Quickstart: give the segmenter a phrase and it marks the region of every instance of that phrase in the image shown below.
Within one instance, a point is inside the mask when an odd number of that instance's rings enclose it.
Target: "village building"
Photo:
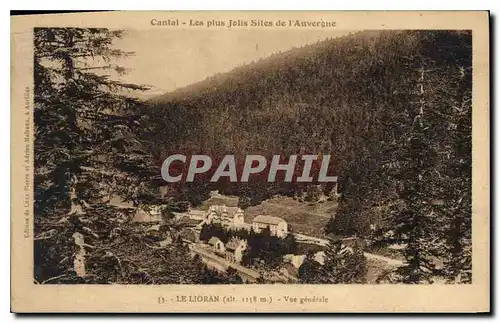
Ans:
[[[245,250],[247,249],[248,245],[247,241],[234,237],[225,245],[226,253],[226,258],[230,261],[238,263],[241,263],[243,256]]]
[[[298,269],[303,263],[305,261],[306,255],[300,255],[288,254],[284,256],[283,257],[283,262],[291,264],[294,267]]]
[[[189,210],[187,214],[190,218],[201,221],[202,220],[204,220],[206,216],[206,212],[201,210],[191,210],[193,209]]]
[[[236,228],[240,228],[244,226],[244,214],[242,209],[238,207],[228,207],[225,205],[212,205],[208,210],[205,215],[205,219],[207,223],[219,223],[225,226]]]
[[[263,229],[268,228],[270,229],[271,235],[280,237],[282,238],[287,236],[288,232],[288,226],[286,221],[281,218],[277,217],[263,215],[259,215],[252,220],[252,227],[255,232],[260,233]]]
[[[225,252],[225,246],[224,244],[219,238],[215,237],[211,237],[208,242],[208,243],[212,248],[214,252],[220,254],[224,254]]]

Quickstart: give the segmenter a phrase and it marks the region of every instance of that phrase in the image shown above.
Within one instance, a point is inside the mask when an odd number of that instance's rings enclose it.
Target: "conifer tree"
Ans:
[[[437,71],[441,75],[433,81],[436,88],[443,88],[447,91],[435,97],[434,104],[439,107],[441,127],[438,153],[441,163],[436,169],[434,187],[439,188],[440,198],[431,201],[435,211],[439,216],[438,233],[442,236],[439,257],[444,263],[442,273],[446,281],[454,283],[472,283],[472,128],[472,39],[469,31],[448,34],[443,33],[435,35],[447,45],[440,53],[440,61],[444,62],[450,67]]]
[[[390,153],[390,161],[395,166],[384,170],[385,175],[393,180],[398,197],[389,204],[387,217],[376,238],[380,242],[403,245],[406,263],[394,271],[392,276],[386,276],[389,281],[408,283],[433,283],[443,277],[448,280],[470,281],[470,247],[471,213],[470,202],[471,194],[470,95],[471,86],[469,73],[471,61],[470,38],[463,33],[429,32],[422,39],[423,51],[430,45],[436,48],[435,52],[418,53],[405,57],[407,76],[404,94],[407,105],[397,112],[396,121],[402,126],[399,135],[387,148]],[[445,266],[437,266],[441,260]],[[449,43],[454,45],[450,50]]]
[[[225,284],[242,284],[243,282],[242,278],[238,275],[238,273],[236,269],[232,267],[230,267],[226,270],[225,277],[226,275],[226,279],[224,281]]]
[[[324,265],[320,267],[320,281],[323,283],[338,283],[342,284],[357,283],[362,283],[366,282],[367,262],[362,250],[358,246],[350,250],[339,240],[333,240],[331,239],[325,251],[325,261]]]
[[[322,265],[315,261],[312,253],[308,253],[304,262],[299,269],[299,279],[301,283],[316,284],[345,284],[366,283],[367,262],[362,250],[358,247],[354,247],[351,251],[339,240],[330,239],[325,251],[325,263]]]
[[[35,278],[40,282],[50,279],[54,282],[64,281],[77,282],[93,276],[87,270],[95,266],[87,264],[87,259],[96,259],[89,255],[115,236],[119,226],[131,218],[125,209],[118,211],[107,203],[113,195],[120,195],[126,200],[131,200],[140,184],[148,192],[149,178],[156,173],[153,161],[141,139],[141,131],[147,127],[143,113],[144,105],[127,95],[127,91],[142,91],[147,87],[116,81],[110,77],[111,72],[121,74],[127,70],[113,63],[115,59],[125,57],[130,54],[113,47],[113,41],[122,37],[123,32],[99,28],[34,28],[35,133]],[[154,194],[144,193],[137,197],[140,203],[154,203]]]
[[[303,284],[312,284],[319,283],[320,280],[319,275],[320,275],[319,270],[319,264],[314,260],[314,256],[313,252],[308,252],[304,261],[299,268],[298,273],[299,282]]]

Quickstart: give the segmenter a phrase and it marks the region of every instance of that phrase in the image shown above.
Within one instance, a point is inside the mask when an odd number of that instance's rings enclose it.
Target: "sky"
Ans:
[[[158,29],[138,30],[127,30],[123,38],[115,41],[114,46],[125,51],[130,51],[136,54],[125,59],[121,59],[116,63],[130,70],[126,75],[119,77],[120,80],[131,83],[149,85],[152,89],[138,96],[147,97],[163,94],[202,80],[213,74],[227,72],[235,67],[248,64],[255,60],[266,57],[278,51],[284,51],[328,38],[337,37],[349,33],[349,31],[315,30],[284,30],[270,29],[264,31],[260,29],[234,30],[179,30],[166,29],[159,27]]]

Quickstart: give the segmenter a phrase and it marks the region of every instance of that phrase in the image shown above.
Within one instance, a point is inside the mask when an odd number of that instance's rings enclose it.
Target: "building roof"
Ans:
[[[209,211],[222,212],[224,212],[226,210],[226,206],[224,205],[212,205],[209,207]]]
[[[209,211],[213,211],[217,213],[217,214],[226,213],[230,216],[234,216],[238,211],[243,211],[238,207],[229,207],[225,205],[212,205],[211,207],[210,205]]]
[[[206,213],[206,211],[198,210],[189,210],[188,214],[191,215],[200,216],[204,216]]]
[[[231,215],[233,215],[237,212],[241,210],[239,207],[227,207],[226,210],[227,208],[227,213]]]
[[[198,219],[194,219],[184,215],[184,216],[178,219],[179,224],[181,224],[187,226],[195,226],[199,224],[200,222],[200,220]]]
[[[242,241],[243,240],[237,239],[232,239],[225,245],[226,249],[232,250],[236,250]]]
[[[215,237],[211,237],[208,242],[208,244],[213,245],[214,245],[218,242],[222,242],[219,238]]]
[[[285,223],[287,222],[281,218],[277,217],[262,215],[260,215],[256,217],[251,221],[253,222],[276,225],[282,222],[286,222]]]
[[[227,243],[225,247],[227,248],[225,249],[232,250],[236,250],[238,246],[238,242],[236,241],[231,241]]]

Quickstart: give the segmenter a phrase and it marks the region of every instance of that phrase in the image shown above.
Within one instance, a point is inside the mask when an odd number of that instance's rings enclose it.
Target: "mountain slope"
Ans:
[[[274,155],[311,154],[332,154],[331,167],[340,177],[340,190],[352,199],[351,205],[342,212],[363,212],[358,205],[382,206],[395,195],[394,181],[384,180],[391,177],[384,171],[397,167],[400,157],[395,146],[407,134],[419,112],[418,102],[425,101],[426,116],[434,128],[426,135],[435,142],[434,149],[439,153],[444,153],[456,134],[449,132],[448,127],[455,122],[451,103],[462,97],[470,89],[471,63],[471,34],[466,31],[367,31],[327,40],[285,52],[207,79],[203,81],[150,100],[151,112],[160,130],[152,134],[154,145],[160,161],[167,155],[176,153],[193,154],[207,154],[216,159],[228,153],[242,157],[248,154]],[[307,185],[285,184],[268,184],[265,179],[256,179],[250,183],[237,185],[197,183],[191,186],[202,191],[217,188],[231,194],[250,197],[251,203],[255,203],[277,192],[284,194],[310,194],[313,201],[316,192]],[[422,67],[425,75],[425,94],[420,94]],[[464,126],[471,120],[465,115]]]

